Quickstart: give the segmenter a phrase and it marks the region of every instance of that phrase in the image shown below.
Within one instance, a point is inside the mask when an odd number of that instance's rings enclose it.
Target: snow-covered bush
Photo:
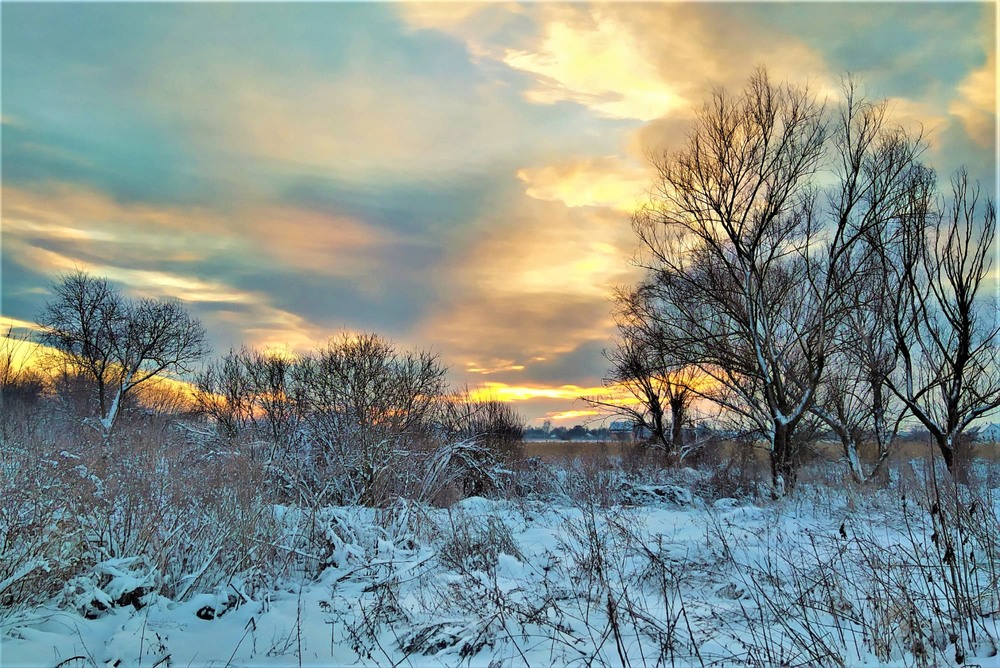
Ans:
[[[0,469],[0,561],[0,611],[16,609],[45,603],[60,592],[64,584],[76,572],[84,558],[79,528],[73,520],[71,503],[73,476],[65,473],[74,463],[69,453],[33,453],[21,449],[5,451]]]

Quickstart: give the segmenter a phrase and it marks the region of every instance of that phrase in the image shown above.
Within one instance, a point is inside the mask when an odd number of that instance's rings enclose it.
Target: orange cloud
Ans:
[[[555,421],[589,419],[602,415],[599,411],[593,410],[575,410],[571,410],[550,412],[546,414],[545,418]]]
[[[349,277],[364,269],[373,269],[369,265],[377,256],[376,249],[395,242],[396,236],[382,229],[377,232],[370,227],[347,217],[300,210],[287,207],[265,207],[246,216],[247,232],[255,241],[258,249],[271,254],[287,266],[329,276]]]
[[[480,387],[470,390],[470,399],[477,401],[481,400],[494,399],[507,402],[522,402],[537,399],[548,399],[575,400],[585,396],[606,392],[607,388],[590,388],[573,385],[552,386],[532,385],[516,386],[498,382],[486,382]]]
[[[366,260],[362,250],[375,244],[377,238],[361,224],[347,219],[275,207],[225,212],[176,207],[158,208],[142,204],[123,204],[95,191],[61,186],[38,192],[4,186],[3,191],[4,242],[14,261],[42,273],[56,274],[81,269],[118,281],[135,293],[154,297],[175,298],[194,303],[240,306],[240,311],[217,310],[211,317],[243,332],[246,344],[306,349],[325,339],[326,333],[297,314],[273,306],[265,294],[231,286],[222,279],[205,279],[179,269],[136,268],[135,258],[153,255],[158,260],[187,264],[236,253],[250,260],[270,257],[291,267],[333,275],[348,275]]]
[[[121,203],[101,192],[63,185],[41,191],[12,187],[3,188],[3,212],[5,239],[40,239],[79,242],[81,249],[110,262],[124,253],[155,251],[160,259],[178,261],[197,261],[217,253],[268,256],[289,266],[329,275],[348,276],[363,263],[363,252],[391,239],[348,217],[277,206],[248,205],[227,210],[212,210],[194,207],[156,207],[140,203]]]

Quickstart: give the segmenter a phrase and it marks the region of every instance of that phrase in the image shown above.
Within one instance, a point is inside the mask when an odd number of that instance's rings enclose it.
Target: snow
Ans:
[[[929,533],[935,528],[920,489],[900,483],[885,489],[802,482],[792,497],[776,501],[712,496],[701,474],[681,471],[667,481],[619,481],[609,497],[466,498],[445,509],[404,501],[388,509],[333,507],[319,509],[313,517],[326,545],[325,566],[315,575],[292,569],[266,587],[249,587],[238,573],[224,586],[171,600],[157,593],[154,569],[140,556],[100,561],[94,576],[74,582],[75,598],[0,617],[0,666],[54,666],[78,656],[77,665],[109,666],[568,665],[829,665],[874,666],[956,665],[956,646],[931,611],[931,599],[941,587]],[[967,664],[1000,668],[992,639],[1000,636],[995,614],[1000,608],[995,578],[1000,564],[982,562],[983,583],[969,588],[994,615],[974,619],[977,646],[966,640]],[[282,553],[306,552],[301,534],[306,510],[276,505],[272,515],[284,533]],[[994,523],[1000,514],[999,485],[982,490]],[[891,581],[900,584],[897,592],[882,586]]]

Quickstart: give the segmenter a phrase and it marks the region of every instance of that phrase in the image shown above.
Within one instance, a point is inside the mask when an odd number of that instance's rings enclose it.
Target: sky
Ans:
[[[376,331],[405,348],[433,349],[450,368],[450,381],[512,402],[533,425],[545,419],[568,425],[589,419],[578,396],[599,394],[608,366],[601,352],[613,344],[612,291],[639,279],[629,215],[646,199],[653,177],[647,157],[680,146],[697,110],[715,87],[738,90],[760,64],[777,80],[808,85],[835,104],[840,80],[848,72],[861,80],[871,98],[889,98],[897,122],[930,131],[926,158],[945,179],[963,163],[989,194],[996,192],[996,5],[992,3],[698,3],[532,4],[378,3],[2,3],[0,261],[3,317],[20,324],[34,320],[58,274],[79,269],[110,278],[129,294],[181,299],[204,322],[217,356],[240,344],[306,352],[341,331]]]

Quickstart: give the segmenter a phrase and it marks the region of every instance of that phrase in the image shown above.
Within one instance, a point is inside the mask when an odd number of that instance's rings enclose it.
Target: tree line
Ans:
[[[639,284],[616,293],[617,342],[605,353],[612,366],[606,382],[627,388],[636,404],[599,397],[590,401],[627,415],[650,431],[656,444],[679,459],[696,446],[682,439],[687,409],[696,398],[716,407],[718,418],[749,440],[766,444],[775,496],[793,488],[802,451],[824,430],[836,434],[853,478],[864,482],[882,468],[902,423],[913,420],[928,431],[949,471],[958,468],[965,453],[964,431],[1000,406],[1000,370],[997,363],[997,321],[986,285],[996,225],[995,205],[961,169],[943,188],[934,170],[922,161],[928,138],[892,122],[889,101],[866,99],[855,80],[844,78],[842,103],[831,107],[807,87],[773,83],[761,67],[738,94],[718,89],[703,106],[681,149],[651,157],[657,173],[648,202],[631,216],[641,250],[637,258],[646,275]],[[875,445],[875,464],[866,467],[857,453],[862,443]]]
[[[13,358],[14,341],[9,337],[0,357],[0,382],[4,407],[4,442],[13,446],[10,427],[17,412],[30,416],[48,398],[84,429],[76,438],[94,437],[107,450],[118,440],[132,440],[134,433],[118,437],[123,425],[140,417],[157,379],[184,374],[191,378],[191,398],[175,403],[173,410],[183,413],[185,434],[219,450],[237,450],[248,460],[267,469],[273,483],[299,502],[377,505],[387,503],[404,489],[431,484],[435,493],[456,485],[464,495],[494,492],[509,465],[519,457],[525,422],[511,405],[495,400],[473,399],[468,391],[452,391],[446,381],[447,369],[431,351],[399,349],[391,340],[374,333],[340,333],[316,350],[295,356],[241,346],[199,367],[209,350],[206,329],[175,300],[126,297],[106,279],[78,271],[58,277],[52,284],[52,296],[37,316],[38,340],[50,351],[30,369],[19,368]]]

